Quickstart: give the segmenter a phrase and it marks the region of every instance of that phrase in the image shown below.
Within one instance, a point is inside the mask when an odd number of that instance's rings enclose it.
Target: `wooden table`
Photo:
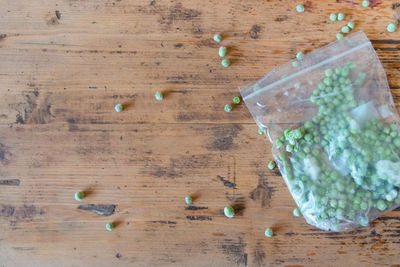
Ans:
[[[391,34],[386,31],[386,25],[392,21],[396,6],[390,1],[371,1],[372,7],[362,8],[357,1],[305,1],[306,11],[301,15],[294,10],[299,1],[246,1],[104,0],[3,1],[0,11],[0,237],[0,266],[292,266],[400,266],[400,208],[372,222],[371,226],[341,233],[325,232],[308,225],[305,220],[291,215],[295,204],[278,172],[267,170],[266,162],[272,159],[269,141],[257,133],[256,124],[244,104],[236,105],[231,113],[224,112],[223,107],[239,94],[237,87],[262,77],[272,69],[290,60],[298,50],[310,51],[335,40],[336,34],[344,22],[329,22],[329,13],[343,11],[356,25],[356,30],[364,30],[374,45],[387,73],[395,103],[400,104],[400,46],[399,31]],[[225,69],[221,67],[217,44],[212,39],[213,33],[222,33],[224,37],[222,44],[228,47],[233,66]],[[239,211],[234,220],[223,216],[223,206],[233,203]],[[84,190],[88,195],[81,204],[74,200],[74,192]],[[263,235],[266,227],[274,227],[276,236],[268,239]],[[195,197],[193,208],[186,206],[183,199],[189,194]],[[153,98],[157,90],[165,91],[165,99],[159,102]],[[115,113],[114,105],[121,102],[127,108],[121,113]],[[105,223],[116,222],[116,228],[112,233],[105,230]]]

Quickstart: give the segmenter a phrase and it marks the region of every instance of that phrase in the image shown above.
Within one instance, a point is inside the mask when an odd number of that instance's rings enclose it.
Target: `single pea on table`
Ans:
[[[271,228],[267,228],[265,231],[265,236],[268,237],[272,237],[274,234],[272,229]]]
[[[186,196],[185,199],[186,204],[190,205],[191,203],[192,205],[193,201],[192,197],[188,196]]]
[[[226,206],[224,209],[224,213],[226,217],[231,218],[233,218],[235,214],[235,211],[233,207],[231,206]]]

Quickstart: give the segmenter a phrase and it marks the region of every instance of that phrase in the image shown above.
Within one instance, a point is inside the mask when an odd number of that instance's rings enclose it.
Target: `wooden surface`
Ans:
[[[400,104],[400,32],[386,33],[386,25],[392,21],[395,11],[391,1],[371,1],[373,8],[362,8],[357,1],[305,1],[306,13],[300,14],[293,11],[298,1],[246,1],[104,0],[26,1],[1,1],[0,18],[0,266],[307,266],[400,266],[400,208],[378,219],[371,226],[341,233],[325,232],[308,225],[304,219],[293,217],[292,211],[295,205],[278,171],[270,172],[265,165],[272,158],[267,138],[257,135],[257,127],[244,104],[236,105],[230,114],[223,112],[223,106],[239,93],[236,87],[264,76],[267,72],[291,59],[298,50],[310,51],[334,40],[336,33],[345,22],[330,23],[328,16],[331,12],[343,12],[356,23],[356,30],[364,30],[372,41],[387,73],[395,103]],[[228,46],[232,67],[225,69],[221,67],[217,44],[212,39],[213,34],[220,32],[224,35],[223,45]],[[81,205],[116,205],[115,212],[108,216],[77,208]],[[240,211],[234,219],[224,218],[222,208],[232,203]],[[81,204],[72,197],[77,190],[84,190],[89,194]],[[183,202],[187,194],[195,195],[194,208],[188,208]],[[153,100],[156,90],[165,90],[165,100],[160,102]],[[268,239],[263,235],[266,227],[274,227],[276,236]],[[116,113],[113,106],[119,102],[128,107],[123,113]],[[115,221],[117,226],[114,232],[105,231],[105,223]]]

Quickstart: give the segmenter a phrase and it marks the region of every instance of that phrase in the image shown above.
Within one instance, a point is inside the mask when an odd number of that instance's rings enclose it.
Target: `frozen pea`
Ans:
[[[228,104],[226,104],[224,108],[225,111],[227,112],[231,112],[232,108],[232,106]]]
[[[289,152],[293,152],[294,148],[294,146],[289,144],[286,146],[286,151]]]
[[[297,5],[296,7],[296,11],[300,13],[304,12],[305,9],[303,5]]]
[[[397,27],[395,23],[390,23],[387,27],[387,31],[389,32],[393,32],[396,31]]]
[[[358,221],[361,226],[368,226],[369,221],[367,216],[362,215],[362,217],[361,215]]]
[[[381,200],[377,200],[379,201],[376,203],[377,210],[378,209],[382,211],[386,209],[387,207],[387,203],[386,205],[385,201]]]
[[[263,135],[264,134],[264,130],[262,128],[258,128],[258,133],[259,135]]]
[[[281,140],[277,140],[276,142],[276,146],[277,148],[281,148],[283,146],[283,142]]]
[[[348,33],[350,30],[351,29],[347,26],[343,26],[341,30],[343,33]]]
[[[114,223],[108,223],[106,224],[106,228],[108,231],[112,231],[115,227]]]
[[[396,147],[400,147],[400,138],[395,138],[393,141],[393,143]]]
[[[121,104],[117,104],[115,107],[116,112],[121,112],[123,109],[123,105]]]
[[[297,68],[299,66],[299,62],[296,60],[292,62],[292,66],[295,68]]]
[[[268,168],[271,170],[273,170],[275,168],[276,164],[274,161],[270,161],[268,164]]]
[[[80,191],[81,192],[76,192],[75,194],[75,198],[77,201],[81,201],[83,200],[85,196],[84,192]]]
[[[265,231],[265,236],[268,237],[272,237],[274,234],[272,229],[271,228],[267,228]]]
[[[186,196],[185,199],[186,204],[191,205],[193,201],[192,197],[190,196]]]
[[[325,73],[326,77],[330,77],[333,73],[332,69],[328,69],[324,71],[326,72]]]
[[[160,92],[156,92],[155,96],[156,100],[160,101],[163,100],[163,94]]]
[[[220,47],[219,50],[219,56],[221,57],[225,57],[227,52],[227,48],[225,47]]]
[[[343,13],[339,13],[338,16],[338,20],[341,21],[344,19],[344,14]]]
[[[299,61],[303,60],[304,56],[305,55],[301,52],[298,52],[296,55],[297,60]]]
[[[367,0],[363,0],[362,2],[362,6],[364,7],[368,7],[370,4],[371,3]]]
[[[240,97],[235,97],[234,96],[233,101],[235,104],[239,104],[240,102]]]
[[[224,213],[226,217],[231,218],[233,218],[235,214],[235,211],[233,207],[231,206],[226,206],[224,209]]]
[[[224,59],[221,61],[221,65],[224,67],[229,67],[231,63],[229,59]]]
[[[337,40],[342,40],[344,37],[342,33],[337,33],[336,36]]]
[[[293,211],[293,215],[297,217],[298,217],[302,214],[301,213],[299,208],[295,208]]]
[[[350,29],[354,29],[355,24],[353,24],[355,23],[351,21],[350,22],[349,21],[347,25]]]
[[[329,17],[331,21],[336,21],[337,19],[337,15],[333,13],[329,15],[331,16]]]
[[[215,34],[214,37],[214,41],[218,42],[218,43],[222,41],[222,36],[219,34]]]

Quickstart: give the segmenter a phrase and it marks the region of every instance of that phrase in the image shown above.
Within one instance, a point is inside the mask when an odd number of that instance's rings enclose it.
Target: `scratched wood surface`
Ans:
[[[364,30],[372,41],[385,68],[396,104],[400,104],[400,33],[386,33],[386,25],[392,21],[396,8],[391,1],[371,1],[372,7],[362,8],[357,1],[306,1],[306,13],[299,14],[294,11],[297,1],[283,1],[125,0],[45,0],[27,1],[2,1],[0,18],[0,266],[293,266],[400,266],[400,209],[390,212],[367,227],[341,233],[325,232],[308,225],[304,219],[291,216],[295,205],[278,171],[270,172],[265,163],[272,159],[267,138],[258,135],[256,126],[244,104],[237,105],[229,115],[223,111],[223,106],[239,93],[236,87],[264,76],[267,72],[291,59],[298,50],[310,51],[331,42],[344,22],[330,23],[328,15],[339,10],[356,23],[356,30]],[[229,47],[230,68],[222,69],[217,51],[218,45],[211,38],[218,31],[225,35],[222,44]],[[232,203],[239,212],[234,219],[224,218],[222,208]],[[82,203],[75,202],[73,195],[77,190],[85,190],[87,196]],[[165,90],[165,100],[157,103],[153,96],[156,90]],[[268,239],[263,236],[266,227],[274,227],[277,236]],[[184,197],[189,194],[195,197],[194,206],[189,207],[184,204]],[[112,220],[117,224],[114,232],[107,232],[104,225]],[[116,103],[124,103],[126,110],[117,114],[113,109]]]

